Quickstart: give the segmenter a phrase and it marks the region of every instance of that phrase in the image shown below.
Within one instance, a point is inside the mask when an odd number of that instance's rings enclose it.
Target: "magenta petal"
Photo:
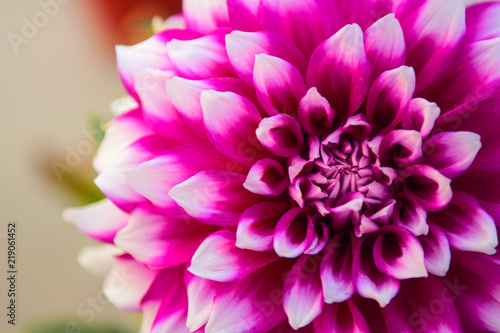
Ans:
[[[358,113],[348,118],[343,128],[342,132],[350,134],[357,139],[360,140],[366,139],[372,132],[372,127],[363,113]]]
[[[205,33],[210,32],[218,28],[225,27],[229,27],[229,23],[228,10],[226,1],[222,2],[217,0],[206,0],[202,2],[195,0],[183,0],[183,14],[186,21],[187,27],[189,29]]]
[[[142,164],[126,173],[127,182],[136,191],[148,199],[162,212],[177,205],[175,202],[167,193],[176,185],[183,182],[197,173],[206,169],[226,169],[231,165],[231,161],[227,159],[216,150],[210,144],[189,144],[166,150],[151,160]]]
[[[236,238],[236,234],[227,230],[221,230],[207,237],[199,247],[192,257],[191,264],[187,269],[195,275],[203,278],[221,282],[228,282],[240,279],[250,273],[278,259],[274,252],[257,252],[241,249],[235,246]]]
[[[274,235],[276,224],[281,216],[290,208],[288,204],[276,202],[261,202],[252,206],[243,212],[238,223],[236,238],[236,246],[242,249],[257,251],[259,252],[273,250],[273,245]]]
[[[372,80],[375,80],[379,75],[388,70],[392,70],[401,66],[405,63],[406,55],[406,49],[403,32],[399,22],[392,13],[380,19],[368,28],[364,33],[364,45],[366,53],[371,65]]]
[[[431,132],[433,130],[436,119],[440,116],[440,110],[438,106],[434,103],[429,102],[422,98],[414,98],[408,103],[406,108],[402,111],[402,125],[404,129],[409,130],[415,130],[420,132],[423,141]]]
[[[345,19],[339,12],[334,1],[324,0],[282,1],[284,0],[261,0],[259,8],[259,18],[264,29],[286,37],[297,45],[308,56],[312,53],[316,46],[329,37],[346,24],[348,23]]]
[[[193,274],[186,270],[184,278],[188,297],[188,311],[186,325],[191,331],[195,331],[207,323],[212,310],[213,302],[216,292],[220,285],[219,282],[201,278]]]
[[[63,215],[64,220],[73,223],[77,229],[86,235],[99,241],[104,242],[112,243],[114,237],[118,231],[126,225],[128,218],[128,214],[117,208],[108,198],[81,208],[69,208],[64,210]]]
[[[355,0],[349,1],[335,0],[339,8],[343,14],[347,19],[347,22],[355,22],[359,24],[363,30],[367,29],[369,26],[382,17],[392,12],[399,14],[410,1],[378,0]],[[403,15],[397,15],[398,18]]]
[[[385,135],[380,144],[379,152],[382,165],[389,166],[407,167],[408,166],[419,161],[422,156],[422,142],[421,135],[419,132],[412,130],[394,130]]]
[[[249,171],[245,182],[243,185],[246,189],[256,194],[268,196],[276,196],[284,192],[288,185],[288,178],[282,165],[274,159],[267,158],[262,160],[261,160],[254,164]]]
[[[231,333],[235,332],[242,333],[266,332],[277,325],[285,319],[286,315],[283,309],[282,300],[283,277],[287,268],[283,263],[279,262],[267,266],[246,276],[238,281],[223,284],[216,294],[212,311],[209,321],[206,326],[205,333]]]
[[[406,105],[412,98],[415,87],[415,71],[410,67],[402,66],[395,69],[384,72],[378,77],[372,85],[368,94],[366,109],[366,115],[372,126],[376,127],[382,131],[387,132],[395,128],[401,120],[401,114]]]
[[[490,2],[478,3],[466,9],[466,25],[467,29],[466,34],[466,41],[471,42],[495,38],[500,37],[500,27],[498,24],[498,17],[500,17],[500,3],[493,1]]]
[[[419,204],[417,200],[404,197],[399,197],[394,207],[393,216],[393,220],[394,224],[405,228],[412,232],[416,236],[428,233],[429,229],[427,222],[427,212],[421,204]]]
[[[330,131],[333,125],[335,116],[335,111],[330,106],[329,102],[319,93],[315,87],[313,87],[308,90],[306,95],[301,99],[298,108],[298,118],[304,130],[310,134],[316,136],[324,135]]]
[[[451,255],[448,239],[441,229],[431,222],[429,224],[429,232],[425,235],[421,235],[418,237],[424,251],[424,261],[426,269],[429,273],[439,276],[445,276],[448,271],[450,265]]]
[[[360,333],[369,333],[370,331],[362,313],[358,309],[350,299],[345,302],[329,304],[325,304],[321,313],[314,321],[314,328],[316,333],[349,333],[353,332]]]
[[[121,310],[130,312],[135,311],[140,311],[141,307],[141,302],[157,275],[157,271],[151,270],[136,261],[130,255],[123,255],[114,258],[114,264],[112,269],[105,278],[103,286],[103,291],[107,299],[114,305]],[[126,289],[124,286],[126,283]]]
[[[246,190],[243,186],[245,180],[245,176],[230,171],[218,170],[206,170],[198,173],[194,176],[175,186],[168,192],[169,196],[191,216],[206,223],[222,226],[236,226],[243,211],[262,198]]]
[[[405,37],[407,49],[407,63],[414,68],[417,75],[417,92],[422,90],[429,86],[444,70],[448,68],[450,56],[456,52],[462,41],[465,34],[465,6],[463,0],[437,0],[425,2],[402,22],[402,26]]]
[[[260,0],[227,0],[228,9],[230,22],[232,28],[236,30],[247,31],[257,31],[261,30],[261,26],[260,22],[258,18],[258,14],[259,4]]]
[[[126,226],[118,232],[114,240],[118,248],[122,249],[131,255],[138,261],[150,267],[155,269],[171,267],[188,262],[198,247],[206,237],[216,230],[213,226],[206,225],[194,220],[180,220],[172,218],[167,218],[148,207],[149,208],[138,208],[132,213]]]
[[[287,114],[278,114],[278,115],[266,118],[261,121],[256,131],[256,134],[259,141],[266,149],[275,155],[285,157],[291,157],[298,154],[304,150],[304,139],[299,121],[295,118]]]
[[[297,207],[290,210],[283,215],[279,220],[276,226],[274,237],[274,249],[279,256],[287,258],[292,258],[297,257],[308,250],[317,238],[313,221],[309,214],[305,212],[305,210]]]
[[[364,50],[363,41],[363,34],[360,28],[357,24],[345,26],[334,35],[319,45],[312,54],[307,72],[307,77],[306,82],[308,87],[317,87],[318,91],[329,101],[332,107],[337,112],[337,117],[343,120],[356,112],[363,102],[367,94],[370,82],[370,64]]]
[[[166,49],[173,66],[179,74],[179,76],[189,79],[205,79],[213,77],[222,77],[235,76],[234,72],[229,62],[225,46],[225,34],[222,32],[218,32],[198,38],[184,41],[175,39],[167,43]]]
[[[481,146],[481,138],[478,134],[470,132],[443,132],[433,136],[423,145],[424,163],[432,166],[445,176],[449,178],[454,178],[460,176],[467,170],[474,160]]]
[[[209,140],[221,153],[245,165],[251,165],[260,159],[269,156],[262,145],[258,142],[255,132],[262,118],[254,104],[244,97],[231,92],[218,92],[210,90],[202,92],[201,97],[201,103],[203,111],[205,126]]]
[[[268,32],[250,32],[234,31],[226,36],[226,43],[227,53],[234,69],[239,76],[248,84],[253,85],[253,74],[254,70],[255,56],[262,53],[268,55],[280,58],[290,63],[298,69],[300,73],[305,74],[307,66],[307,60],[299,49],[291,42],[281,37]]]
[[[304,81],[301,74],[295,66],[282,59],[264,54],[257,54],[255,58],[253,77],[253,82],[257,93],[257,97],[265,111],[271,116],[280,113],[296,114],[298,102],[306,93],[306,89]]]
[[[462,298],[456,299],[455,290],[450,290],[449,287],[452,283],[453,276],[443,282],[437,277],[431,276],[426,279],[413,279],[402,281],[399,293],[383,311],[383,314],[389,327],[386,332],[462,332],[461,317],[458,316],[455,306],[458,303],[462,303]]]
[[[399,280],[404,279],[423,277],[428,276],[424,263],[424,252],[417,238],[411,233],[405,229],[397,226],[388,225],[381,228],[374,243],[373,252],[374,260],[376,265],[381,272],[391,275]]]
[[[401,175],[403,178],[403,190],[409,197],[417,199],[421,205],[429,211],[437,211],[446,207],[451,200],[453,194],[450,186],[451,180],[445,177],[431,166],[425,165],[414,165],[404,170]]]
[[[398,280],[387,274],[380,272],[375,263],[373,257],[373,251],[371,243],[370,235],[365,235],[359,239],[354,253],[353,270],[353,280],[357,293],[366,298],[370,298],[377,301],[381,307],[385,307],[397,293],[399,289],[399,284]]]
[[[321,279],[324,297],[325,302],[329,304],[342,302],[350,298],[354,293],[354,286],[352,278],[352,270],[354,250],[356,246],[356,240],[353,234],[349,231],[342,233],[334,236],[325,250],[323,259],[321,262]]]
[[[492,217],[485,211],[474,197],[464,192],[454,191],[453,199],[448,207],[441,211],[432,214],[428,217],[443,230],[449,241],[451,247],[464,251],[473,251],[482,252],[488,254],[493,254],[497,251],[495,249],[498,243],[497,231]]]
[[[295,264],[287,275],[284,283],[283,296],[283,306],[289,320],[290,326],[295,329],[303,327],[312,322],[322,311],[324,300],[319,272],[319,266],[318,259],[312,256],[303,255]]]

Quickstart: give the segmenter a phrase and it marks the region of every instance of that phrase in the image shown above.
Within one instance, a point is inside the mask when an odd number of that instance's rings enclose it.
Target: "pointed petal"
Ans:
[[[234,31],[226,36],[226,43],[227,53],[234,69],[239,76],[249,85],[253,85],[253,74],[254,70],[255,56],[261,53],[280,58],[288,62],[297,68],[302,75],[306,74],[307,60],[299,49],[292,43],[284,38],[265,31],[255,32],[250,32]]]
[[[188,312],[186,324],[192,333],[207,323],[212,310],[213,301],[220,284],[219,282],[201,278],[193,274],[186,270],[184,279],[186,287],[188,299]]]
[[[273,249],[273,243],[275,228],[279,219],[289,208],[288,204],[273,202],[261,202],[252,206],[243,212],[238,223],[236,238],[236,246],[242,249],[257,251],[269,251]]]
[[[243,186],[245,180],[245,176],[233,172],[221,170],[206,170],[198,173],[194,176],[175,186],[168,192],[169,196],[191,216],[205,223],[223,226],[236,226],[242,212],[253,204],[260,200],[260,197],[246,190]]]
[[[179,76],[189,79],[205,79],[213,77],[225,77],[236,76],[229,62],[225,46],[225,36],[224,32],[218,32],[195,39],[181,41],[176,39],[167,43],[166,47],[168,56],[171,60],[172,64]]]
[[[268,196],[276,196],[284,192],[288,185],[288,178],[282,165],[274,159],[267,158],[257,162],[253,165],[248,173],[245,183],[243,185],[246,189],[256,194]]]
[[[454,191],[453,199],[448,207],[441,211],[432,214],[428,217],[441,228],[447,237],[451,246],[456,249],[464,251],[473,251],[482,252],[488,254],[493,254],[497,251],[495,249],[498,244],[498,238],[495,224],[491,216],[485,212],[477,200],[469,194],[462,192]]]
[[[255,59],[253,78],[253,83],[257,92],[257,97],[264,110],[270,115],[275,115],[279,113],[284,113],[295,114],[297,111],[298,102],[306,93],[306,87],[301,74],[297,68],[288,62],[279,58],[263,54],[256,54]]]
[[[366,53],[371,65],[371,75],[372,81],[379,77],[383,72],[397,68],[403,65],[406,59],[406,47],[403,32],[399,22],[393,14],[388,14],[371,25],[364,33],[364,45]]]
[[[304,139],[299,121],[295,118],[287,114],[279,114],[274,116],[265,118],[261,121],[256,131],[257,138],[262,145],[270,152],[275,155],[283,157],[290,157],[298,154],[304,150]]]
[[[325,250],[323,259],[321,262],[321,279],[324,297],[325,302],[329,304],[342,302],[350,298],[354,293],[354,286],[352,278],[352,267],[354,251],[356,244],[356,240],[353,234],[349,230],[333,237]]]
[[[434,127],[435,122],[440,114],[440,110],[438,106],[434,103],[429,102],[422,98],[414,98],[408,103],[406,108],[402,111],[402,125],[404,129],[408,130],[412,130],[419,131],[423,140],[430,134]]]
[[[354,253],[353,272],[353,280],[357,293],[366,298],[370,298],[376,300],[381,307],[385,307],[397,293],[399,289],[399,284],[398,280],[387,274],[380,272],[375,263],[373,257],[373,250],[371,246],[368,242],[372,242],[372,240],[367,238],[372,235],[365,235],[359,239]]]
[[[481,138],[478,134],[470,132],[443,132],[433,136],[423,145],[424,163],[432,166],[447,178],[454,178],[460,176],[466,171],[473,162],[481,146]]]
[[[450,265],[451,255],[449,243],[447,238],[443,231],[433,223],[429,222],[429,232],[425,235],[421,235],[418,237],[424,251],[424,261],[426,269],[429,273],[439,276],[445,276],[448,271]]]
[[[135,259],[151,268],[157,269],[176,266],[188,262],[198,247],[206,237],[216,230],[213,226],[206,225],[194,220],[180,220],[171,218],[167,218],[160,214],[150,207],[137,208],[131,215],[129,220],[126,226],[118,232],[114,240],[117,247],[132,255]]]
[[[222,27],[230,27],[229,23],[228,10],[226,1],[216,0],[207,0],[202,2],[195,0],[184,0],[182,11],[184,15],[188,29],[201,32],[202,33],[207,33]]]
[[[380,271],[390,275],[399,280],[404,279],[423,277],[428,276],[424,263],[424,252],[418,240],[415,236],[405,229],[397,226],[388,225],[381,228],[376,238],[373,250],[374,260],[376,265]]]
[[[65,209],[63,213],[63,219],[66,221],[74,224],[76,228],[86,235],[99,241],[104,242],[112,243],[114,237],[118,231],[126,225],[129,215],[118,208],[108,199],[104,199],[100,201],[83,207]]]
[[[329,102],[319,93],[315,87],[313,87],[308,90],[306,95],[300,100],[298,107],[298,118],[304,130],[310,134],[316,136],[323,135],[329,132],[333,125],[335,117],[335,111],[330,106]]]
[[[338,9],[333,1],[323,0],[307,0],[303,1],[285,0],[261,0],[259,8],[259,18],[264,29],[286,37],[297,45],[308,56],[312,53],[316,46],[336,32],[347,23],[344,17],[339,13]]]
[[[83,268],[88,272],[97,276],[106,276],[111,270],[113,266],[114,262],[114,257],[119,256],[124,254],[124,252],[114,246],[106,244],[107,245],[91,245],[83,247],[78,254],[78,258],[77,258],[79,265]]]
[[[344,120],[357,111],[363,102],[367,94],[370,82],[370,65],[364,50],[363,39],[363,34],[360,28],[357,24],[345,26],[334,35],[319,45],[312,54],[307,72],[306,82],[308,87],[317,87],[318,91],[328,100],[340,119]]]
[[[429,229],[427,222],[427,212],[421,204],[419,204],[417,200],[405,197],[399,197],[394,207],[393,216],[393,220],[394,224],[407,229],[412,232],[415,236],[424,235],[428,233]]]
[[[361,333],[369,333],[370,331],[362,313],[358,309],[350,299],[345,302],[329,304],[325,304],[322,312],[314,321],[314,328],[316,333],[348,333],[352,332]]]
[[[402,171],[401,175],[403,184],[403,190],[408,196],[408,197],[417,199],[422,206],[429,211],[437,211],[446,207],[451,200],[453,194],[450,186],[451,180],[445,177],[432,167],[427,165],[414,165]]]
[[[312,219],[304,209],[296,207],[285,213],[279,220],[276,226],[274,237],[274,249],[279,256],[287,258],[292,258],[297,257],[309,249],[317,237]]]
[[[258,142],[255,132],[262,118],[254,104],[244,97],[231,92],[218,92],[210,90],[202,92],[201,97],[201,102],[203,113],[205,126],[209,140],[221,153],[245,165],[252,165],[258,160],[269,156],[262,145]]]
[[[303,255],[295,264],[291,270],[287,275],[284,283],[283,298],[283,307],[289,319],[290,326],[295,329],[306,326],[314,320],[322,311],[324,300],[319,273],[319,265],[318,260],[313,256]]]
[[[410,67],[402,66],[395,69],[384,72],[378,77],[372,85],[368,94],[367,100],[366,113],[368,119],[373,126],[379,129],[383,132],[387,132],[395,128],[401,120],[401,114],[406,105],[412,98],[415,87],[415,71]]]

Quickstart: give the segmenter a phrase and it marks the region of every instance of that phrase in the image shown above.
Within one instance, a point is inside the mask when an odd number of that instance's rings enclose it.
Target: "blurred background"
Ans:
[[[124,95],[116,70],[114,44],[134,44],[152,35],[151,21],[154,14],[164,18],[181,10],[180,1],[172,0],[0,0],[0,147],[1,151],[0,184],[0,238],[0,242],[5,242],[8,222],[17,222],[17,278],[16,327],[7,324],[7,256],[5,243],[0,246],[0,332],[72,333],[97,332],[137,332],[141,318],[120,312],[111,305],[91,304],[99,296],[103,278],[91,275],[78,265],[77,256],[82,247],[93,243],[71,225],[62,221],[61,212],[65,207],[82,205],[100,198],[100,193],[93,185],[94,172],[91,166],[93,150],[98,146],[89,133],[96,133],[93,129],[101,129],[112,116],[109,106],[113,100]],[[67,157],[75,152],[77,156],[68,162]]]
[[[151,21],[154,14],[164,18],[181,10],[179,0],[0,0],[0,139],[1,159],[0,186],[0,242],[5,242],[7,224],[13,221],[17,222],[17,311],[16,326],[7,325],[6,315],[7,311],[6,248],[2,244],[0,253],[0,332],[44,333],[137,332],[141,317],[120,312],[112,306],[92,303],[100,294],[102,279],[83,270],[76,261],[80,250],[92,242],[72,226],[62,221],[61,212],[65,207],[82,205],[99,199],[100,194],[91,181],[95,176],[90,160],[97,145],[91,135],[103,129],[112,115],[109,106],[113,100],[124,95],[116,70],[113,46],[118,43],[131,45],[152,35]]]

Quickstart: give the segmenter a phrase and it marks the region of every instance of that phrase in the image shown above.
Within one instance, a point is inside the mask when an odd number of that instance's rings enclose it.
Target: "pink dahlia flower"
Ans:
[[[99,174],[95,182],[108,198],[90,206],[66,211],[66,215],[83,233],[113,246],[114,263],[105,281],[104,292],[119,309],[144,312],[143,332],[204,332],[209,333],[298,332],[500,332],[500,258],[496,253],[500,220],[500,111],[500,2],[483,3],[466,8],[461,0],[205,0],[185,0],[182,17],[174,18],[176,29],[165,30],[134,47],[117,46],[118,68],[125,87],[135,102],[131,108],[114,119],[93,163]]]

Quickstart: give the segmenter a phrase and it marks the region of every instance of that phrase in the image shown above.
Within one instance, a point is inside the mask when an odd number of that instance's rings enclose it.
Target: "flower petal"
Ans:
[[[357,111],[363,102],[367,94],[370,82],[370,64],[364,50],[363,39],[363,34],[360,27],[356,24],[346,26],[318,46],[311,56],[307,73],[306,83],[308,87],[317,87],[318,91],[329,101],[331,106],[336,112],[338,118],[344,120]]]
[[[321,313],[314,321],[314,328],[316,333],[348,333],[352,332],[361,333],[368,333],[370,331],[362,313],[358,309],[350,299],[345,302],[329,304],[325,304]]]
[[[284,192],[288,185],[288,178],[282,165],[274,159],[267,158],[262,160],[261,160],[254,164],[249,171],[245,182],[243,185],[246,189],[256,194],[268,196],[276,196]]]
[[[436,119],[440,116],[440,110],[438,106],[434,103],[429,102],[422,98],[415,98],[408,102],[407,107],[403,110],[402,115],[402,125],[404,129],[409,130],[415,130],[420,132],[423,141],[431,132],[433,130]]]
[[[292,258],[297,257],[308,250],[317,238],[312,218],[309,215],[304,209],[296,207],[285,213],[279,220],[276,226],[274,237],[274,249],[279,256],[287,258]]]
[[[464,251],[473,251],[482,252],[488,254],[493,254],[497,251],[495,249],[498,244],[498,239],[495,224],[491,216],[487,214],[476,199],[469,194],[455,190],[453,197],[449,206],[443,210],[430,215],[429,219],[436,223],[441,228],[448,238],[451,247]]]
[[[175,186],[169,192],[169,196],[191,216],[205,223],[223,226],[236,226],[242,212],[250,206],[260,200],[260,197],[246,190],[243,186],[245,180],[245,176],[233,172],[221,170],[206,170],[198,173],[194,176]]]
[[[379,152],[382,165],[389,166],[406,167],[414,163],[419,162],[422,157],[422,141],[421,134],[414,130],[394,130],[385,135],[380,144],[380,148]]]
[[[182,11],[185,18],[188,29],[194,30],[203,33],[207,33],[222,27],[229,27],[229,19],[228,14],[227,1],[215,0],[206,0],[202,2],[195,0],[184,0]]]
[[[450,264],[451,256],[449,243],[447,238],[443,231],[433,223],[429,223],[429,232],[425,235],[421,235],[418,237],[424,251],[424,261],[426,269],[429,273],[439,276],[445,276],[448,271]]]
[[[295,329],[306,326],[314,320],[322,311],[324,300],[319,272],[319,264],[318,259],[313,256],[303,255],[295,264],[287,275],[284,285],[283,296],[283,307],[289,319],[290,326]]]
[[[419,204],[417,200],[405,197],[399,197],[394,207],[393,216],[392,216],[394,224],[405,228],[412,232],[416,236],[422,235],[426,235],[429,231],[429,227],[427,223],[427,212],[421,204]]]
[[[301,74],[295,66],[282,59],[264,54],[256,54],[255,59],[253,78],[253,82],[257,92],[257,97],[264,110],[271,116],[280,113],[296,114],[297,110],[298,102],[306,93],[306,89],[304,81]]]
[[[313,87],[308,90],[306,95],[300,100],[298,107],[298,118],[304,130],[310,134],[316,136],[324,135],[330,131],[333,125],[335,117],[335,111],[330,106],[329,102],[319,93],[315,87]]]
[[[242,249],[257,251],[268,251],[273,249],[273,241],[276,224],[281,216],[290,208],[288,204],[276,202],[261,202],[252,206],[243,212],[238,223],[236,238],[236,246]]]
[[[304,139],[299,121],[295,118],[287,114],[280,114],[262,119],[255,132],[260,143],[270,152],[275,155],[285,157],[291,157],[298,154],[304,150]]]
[[[228,9],[231,26],[234,30],[247,31],[257,31],[262,30],[260,22],[258,16],[259,4],[260,0],[227,0]]]
[[[186,324],[190,331],[195,331],[207,323],[212,310],[213,301],[217,291],[220,286],[219,282],[201,278],[193,274],[186,270],[184,278],[188,297],[188,311]]]
[[[478,3],[468,7],[466,10],[466,25],[467,29],[466,34],[466,42],[472,42],[500,37],[500,27],[498,24],[498,18],[500,15],[500,3],[492,1],[490,2]]]
[[[454,178],[463,174],[473,162],[481,146],[480,137],[478,134],[470,132],[443,132],[433,136],[422,146],[424,158],[423,162],[433,167],[446,177],[450,178]]]

